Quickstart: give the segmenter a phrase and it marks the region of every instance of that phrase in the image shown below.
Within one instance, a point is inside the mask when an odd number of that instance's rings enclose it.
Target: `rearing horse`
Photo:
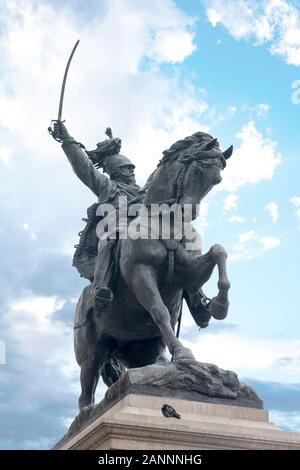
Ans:
[[[100,373],[108,386],[115,382],[123,373],[125,367],[130,368],[146,366],[162,360],[166,346],[175,360],[194,359],[191,351],[183,346],[174,333],[174,329],[180,315],[183,291],[193,294],[197,293],[211,276],[213,269],[217,265],[219,275],[217,295],[209,302],[209,314],[216,319],[224,319],[228,311],[228,292],[230,285],[226,272],[226,262],[227,254],[224,248],[218,244],[212,246],[206,254],[202,254],[201,248],[189,250],[187,241],[183,235],[181,240],[145,239],[119,239],[119,270],[114,286],[114,300],[105,310],[95,313],[93,306],[93,288],[92,284],[83,290],[76,309],[74,342],[76,359],[81,368],[81,384],[82,390],[79,401],[80,408],[94,403],[94,396]],[[188,204],[195,208],[210,190],[221,181],[221,171],[226,167],[226,160],[232,155],[232,147],[222,152],[216,139],[206,133],[198,132],[176,143],[163,153],[163,157],[157,168],[148,181],[143,202],[148,209],[153,204],[163,203],[171,204],[175,202],[183,207]],[[134,222],[143,225],[145,221],[140,214]],[[197,210],[193,210],[193,219],[197,216]],[[170,259],[173,263],[170,270]]]

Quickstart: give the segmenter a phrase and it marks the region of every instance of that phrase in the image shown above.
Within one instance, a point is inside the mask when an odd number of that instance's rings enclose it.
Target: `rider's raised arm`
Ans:
[[[112,184],[109,178],[108,178],[99,171],[95,169],[91,160],[80,146],[68,132],[65,126],[61,121],[57,121],[54,125],[54,132],[53,134],[54,138],[59,138],[62,142],[62,147],[75,173],[81,181],[93,191],[95,195],[99,196],[101,195],[103,199],[110,194]]]
[[[112,184],[109,178],[102,174],[99,170],[95,169],[92,162],[81,147],[74,141],[69,140],[63,143],[62,147],[75,173],[82,182],[87,186],[98,196],[105,196],[105,193],[109,194],[111,190],[111,186]]]

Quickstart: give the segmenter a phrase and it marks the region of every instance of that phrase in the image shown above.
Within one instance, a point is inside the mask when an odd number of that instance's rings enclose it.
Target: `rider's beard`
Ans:
[[[133,175],[131,176],[129,176],[128,179],[128,183],[131,184],[135,184],[136,182],[135,176]]]
[[[134,175],[127,176],[119,174],[115,174],[113,178],[116,181],[118,181],[122,183],[129,184],[136,184],[136,180]]]

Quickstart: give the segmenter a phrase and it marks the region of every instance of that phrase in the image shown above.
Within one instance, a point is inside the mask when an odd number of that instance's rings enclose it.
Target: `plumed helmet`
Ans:
[[[127,166],[129,165],[135,168],[135,166],[130,160],[130,159],[123,155],[119,154],[113,154],[115,155],[108,156],[105,160],[103,164],[103,170],[108,173],[110,173],[115,169],[123,166]]]
[[[103,172],[104,171],[110,174],[114,169],[129,165],[135,168],[135,166],[128,158],[123,155],[119,154],[121,147],[121,139],[113,137],[111,129],[107,128],[105,133],[110,138],[98,143],[97,144],[97,149],[90,151],[85,151],[93,163],[96,168],[103,168]]]

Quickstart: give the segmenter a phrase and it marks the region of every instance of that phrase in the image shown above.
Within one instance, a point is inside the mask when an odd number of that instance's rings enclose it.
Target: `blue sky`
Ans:
[[[94,200],[93,194],[76,179],[58,144],[51,140],[46,131],[51,119],[56,117],[60,85],[66,60],[75,41],[80,37],[81,42],[71,67],[66,92],[64,116],[72,134],[91,148],[104,137],[104,129],[108,126],[123,140],[123,152],[136,162],[138,183],[143,184],[161,156],[161,152],[177,140],[199,130],[207,130],[217,137],[224,149],[233,143],[235,150],[224,173],[223,183],[204,200],[200,228],[206,251],[214,242],[223,243],[229,254],[230,297],[231,305],[227,319],[221,322],[212,321],[208,329],[199,332],[185,309],[181,337],[193,350],[199,360],[237,371],[241,379],[253,385],[262,397],[273,421],[288,431],[300,431],[300,330],[298,284],[300,218],[299,155],[300,136],[298,130],[300,106],[292,101],[292,83],[300,78],[300,4],[286,0],[212,0],[194,1],[149,0],[145,1],[123,0],[66,1],[0,0],[0,211],[1,275],[0,292],[0,339],[6,348],[6,362],[0,365],[0,449],[48,448],[60,438],[75,415],[79,390],[79,371],[73,355],[72,327],[75,304],[85,283],[71,265],[72,254],[86,209]],[[210,295],[216,295],[216,279],[214,275],[205,290]],[[104,387],[99,385],[98,400],[103,395]]]

